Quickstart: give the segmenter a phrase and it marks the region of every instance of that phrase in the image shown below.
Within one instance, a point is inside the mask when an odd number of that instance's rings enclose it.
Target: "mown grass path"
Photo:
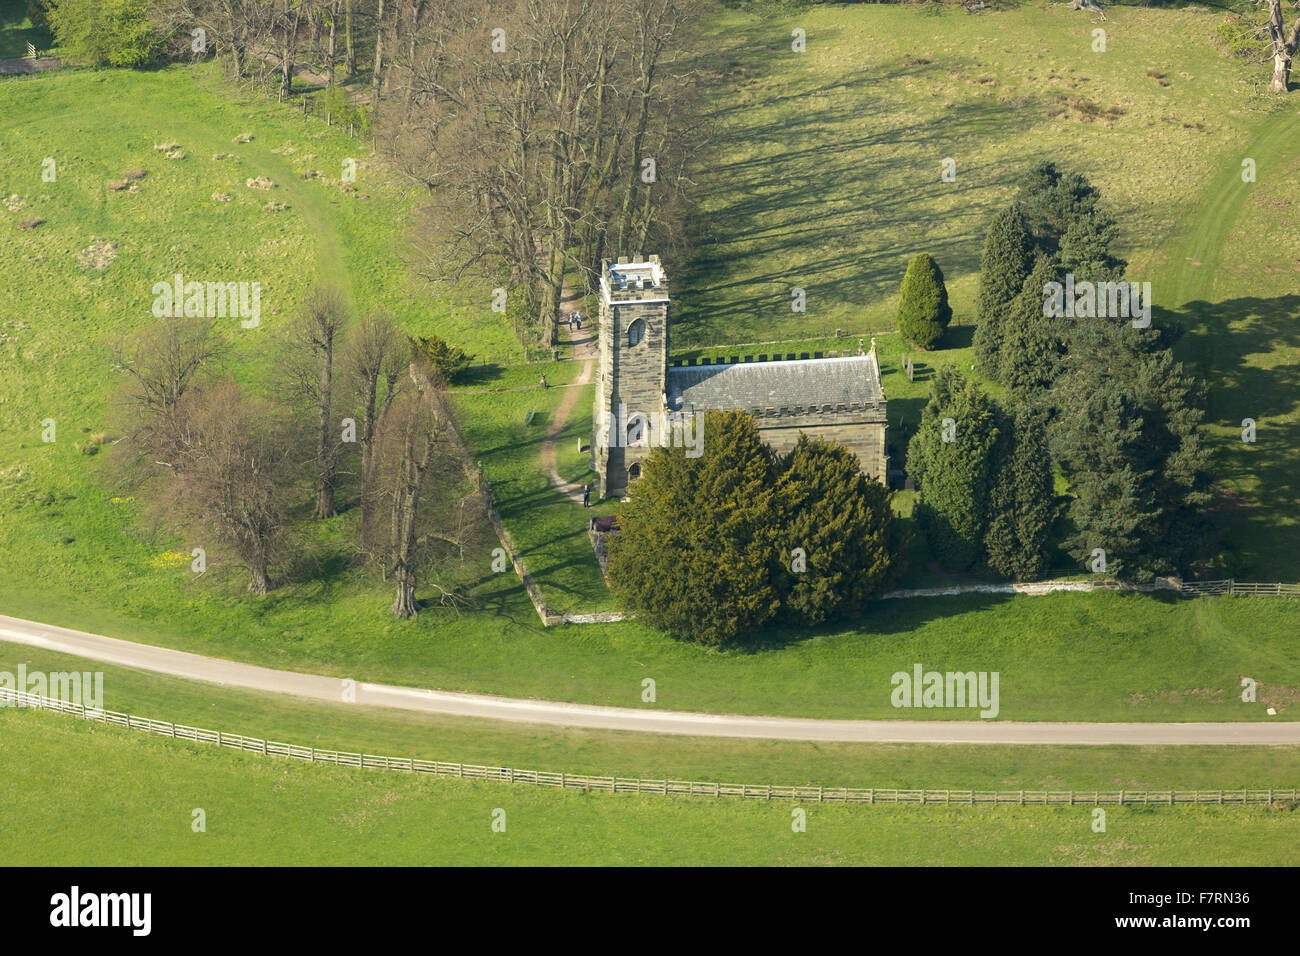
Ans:
[[[1296,118],[1292,113],[1280,113],[1266,120],[1258,129],[1254,139],[1240,150],[1240,155],[1229,162],[1202,192],[1194,208],[1178,226],[1168,262],[1154,267],[1152,281],[1171,294],[1162,303],[1167,308],[1211,300],[1218,276],[1225,265],[1225,245],[1239,218],[1248,207],[1248,195],[1258,186],[1243,180],[1241,160],[1253,158],[1262,177],[1279,169],[1293,153],[1297,141]],[[1257,257],[1256,268],[1261,268],[1267,260],[1267,250],[1248,250]]]

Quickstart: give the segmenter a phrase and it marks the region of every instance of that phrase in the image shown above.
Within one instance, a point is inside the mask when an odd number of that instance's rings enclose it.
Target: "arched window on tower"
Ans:
[[[638,480],[641,476],[641,466],[639,462],[638,463],[634,463],[629,466],[628,471],[629,480]]]
[[[638,413],[633,415],[631,420],[627,426],[627,447],[645,445],[645,421],[644,416]]]
[[[636,319],[630,326],[628,330],[628,346],[631,347],[638,345],[644,339],[645,333],[645,322],[641,319]]]

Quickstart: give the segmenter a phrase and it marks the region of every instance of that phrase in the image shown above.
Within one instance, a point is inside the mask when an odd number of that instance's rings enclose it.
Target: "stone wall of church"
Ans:
[[[800,432],[810,437],[836,441],[844,445],[857,456],[863,473],[883,484],[887,481],[888,458],[886,449],[887,431],[883,402],[877,409],[869,405],[857,410],[810,411],[803,409],[767,409],[753,413],[758,425],[761,439],[780,454],[787,454],[796,445]]]

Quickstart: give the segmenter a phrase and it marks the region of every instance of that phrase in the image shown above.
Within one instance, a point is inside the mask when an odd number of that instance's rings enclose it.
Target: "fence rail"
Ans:
[[[1197,582],[1182,582],[1179,589],[1181,593],[1196,595],[1260,595],[1290,597],[1300,597],[1300,584],[1276,582],[1241,582],[1230,579],[1213,581]]]
[[[653,780],[541,771],[329,750],[184,725],[107,710],[97,710],[49,697],[0,688],[0,703],[47,710],[181,740],[210,744],[243,752],[363,769],[378,769],[586,791],[809,802],[943,806],[1081,806],[1266,805],[1300,800],[1299,789],[1167,790],[1014,790],[859,788],[810,786],[755,785],[663,779]]]

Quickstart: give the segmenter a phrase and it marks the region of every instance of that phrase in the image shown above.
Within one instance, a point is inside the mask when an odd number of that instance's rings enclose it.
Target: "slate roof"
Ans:
[[[690,406],[697,410],[727,410],[814,404],[867,403],[883,400],[874,358],[870,354],[832,358],[788,361],[755,362],[702,366],[673,366],[668,369],[667,399],[670,409],[677,410]]]

